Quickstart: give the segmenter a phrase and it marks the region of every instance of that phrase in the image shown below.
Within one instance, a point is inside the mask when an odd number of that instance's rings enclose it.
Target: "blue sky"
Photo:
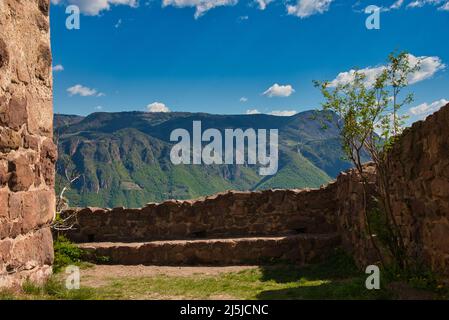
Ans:
[[[52,0],[51,26],[54,72],[54,96],[55,112],[86,115],[98,111],[108,112],[138,110],[162,110],[235,114],[254,112],[289,114],[319,107],[322,98],[312,84],[312,80],[344,79],[345,73],[355,67],[366,68],[370,72],[384,63],[387,56],[392,50],[405,50],[425,60],[425,68],[410,88],[416,93],[411,115],[413,120],[423,117],[449,100],[449,74],[446,67],[449,63],[449,0],[364,1],[336,0],[207,0]],[[369,30],[364,26],[368,15],[363,12],[364,8],[372,4],[382,7],[380,30]],[[82,12],[80,30],[68,30],[64,24],[68,15],[64,12],[69,4],[77,4]]]

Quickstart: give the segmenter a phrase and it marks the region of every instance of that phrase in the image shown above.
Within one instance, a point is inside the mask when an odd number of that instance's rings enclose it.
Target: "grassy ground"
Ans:
[[[162,276],[147,278],[138,278],[116,279],[110,282],[110,284],[99,289],[100,295],[114,299],[147,298],[151,299],[166,298],[171,299],[175,298],[186,299],[322,299],[371,299],[389,297],[384,291],[371,292],[364,288],[364,279],[360,277],[352,277],[344,279],[334,279],[327,277],[316,277],[311,274],[304,273],[292,266],[271,266],[269,267],[260,267],[233,273],[226,273],[215,276],[204,276],[200,275],[185,277]]]
[[[39,287],[27,282],[23,287],[22,292],[0,292],[0,299],[74,299],[78,300],[89,299],[269,299],[377,299],[414,298],[448,298],[443,292],[437,293],[427,290],[417,290],[401,283],[390,284],[383,281],[381,290],[366,290],[365,285],[366,275],[357,270],[349,258],[341,254],[337,254],[324,263],[299,268],[291,265],[278,265],[251,267],[211,268],[183,268],[143,267],[107,266],[89,266],[84,264],[81,273],[81,290],[67,290],[64,285],[64,273],[57,274],[44,285]],[[142,272],[156,268],[157,272]]]

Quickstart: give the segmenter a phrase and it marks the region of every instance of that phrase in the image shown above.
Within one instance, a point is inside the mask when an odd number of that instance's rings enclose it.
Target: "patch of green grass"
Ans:
[[[14,300],[15,298],[15,297],[14,293],[8,290],[0,290],[0,301],[3,300]]]
[[[25,282],[22,286],[22,292],[18,294],[11,295],[11,299],[38,300],[92,300],[99,299],[95,289],[89,288],[82,288],[75,290],[70,290],[65,287],[64,283],[61,279],[54,276],[49,279],[44,285],[37,285],[29,281]]]
[[[351,257],[337,250],[326,262],[303,267],[299,267],[292,265],[276,265],[262,266],[234,273],[225,273],[215,276],[196,275],[187,277],[175,277],[161,276],[145,278],[141,277],[117,279],[111,279],[109,284],[101,288],[101,295],[117,299],[129,299],[135,297],[172,297],[198,299],[209,299],[219,296],[238,299],[386,299],[391,298],[391,294],[386,289],[378,290],[367,290],[365,286],[366,275],[357,269]]]
[[[298,268],[286,265],[287,266],[273,266],[256,268],[234,273],[228,273],[217,276],[206,276],[176,277],[160,276],[148,278],[137,278],[115,279],[108,285],[101,288],[102,295],[115,299],[128,299],[134,297],[177,297],[189,299],[208,299],[220,296],[239,299],[354,299],[385,299],[390,296],[386,290],[370,291],[365,288],[365,279],[362,275],[345,279],[325,278],[316,277],[316,273],[309,272],[307,268]]]

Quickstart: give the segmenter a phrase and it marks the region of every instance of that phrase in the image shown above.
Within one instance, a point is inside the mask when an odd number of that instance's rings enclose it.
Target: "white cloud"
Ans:
[[[138,0],[50,0],[54,4],[66,4],[77,5],[82,13],[86,15],[94,16],[99,15],[102,11],[106,10],[110,10],[111,5],[125,5],[133,8],[138,7]]]
[[[445,11],[449,11],[449,1],[445,3],[445,4],[438,8],[438,10]]]
[[[442,107],[448,104],[449,104],[449,100],[444,99],[440,99],[429,104],[430,103],[423,103],[415,107],[410,108],[409,113],[413,116],[417,116],[420,118],[418,119],[423,119],[427,116],[437,111]]]
[[[246,103],[248,100],[249,99],[245,97],[241,97],[239,101],[243,103]]]
[[[52,70],[55,72],[59,72],[64,70],[64,69],[63,65],[59,64],[54,66],[53,66]]]
[[[417,0],[410,2],[407,6],[407,8],[419,8],[423,7],[427,5],[432,5],[434,6],[443,5],[437,9],[442,10],[449,10],[449,1],[447,0]]]
[[[96,89],[92,89],[79,84],[76,85],[71,87],[67,89],[67,93],[68,92],[70,96],[79,95],[83,97],[91,96],[95,96],[99,97],[104,96],[104,94],[100,92],[100,94]]]
[[[166,113],[170,112],[170,110],[164,103],[158,102],[154,102],[148,105],[147,104],[147,108],[148,112],[159,113]]]
[[[261,112],[256,109],[250,109],[246,111],[247,116],[248,115],[261,114]]]
[[[374,84],[376,77],[380,75],[385,68],[384,66],[380,66],[378,67],[370,67],[358,70],[360,71],[358,72],[365,74],[366,78],[365,81],[367,85],[371,85]],[[343,85],[348,83],[352,81],[356,72],[357,71],[353,69],[351,70],[346,72],[342,72],[338,74],[336,78],[332,81],[330,83],[330,87],[335,87],[339,85]]]
[[[412,55],[409,55],[409,61],[411,65],[415,65],[416,63],[420,62],[420,70],[412,74],[411,78],[409,79],[410,83],[414,83],[430,78],[437,72],[446,68],[446,65],[442,63],[441,59],[435,56],[433,57],[426,57],[424,56],[420,57],[416,57]]]
[[[410,75],[409,80],[410,85],[430,78],[439,71],[445,69],[446,65],[442,62],[440,58],[435,56],[431,57],[423,56],[419,57],[409,54],[408,58],[411,66],[414,66],[418,63],[420,63],[420,70],[417,71]],[[379,66],[375,67],[368,67],[358,71],[366,75],[366,85],[371,86],[373,85],[377,77],[385,70],[386,66]],[[354,79],[355,70],[351,70],[349,71],[340,73],[334,80],[330,82],[330,87],[335,87],[340,84],[346,84]]]
[[[103,109],[103,107],[101,106],[96,106],[94,109],[98,111],[104,110]]]
[[[290,110],[275,110],[265,114],[276,116],[292,116],[298,113],[296,112],[298,111]],[[263,114],[257,109],[250,109],[246,111],[247,116],[248,115]]]
[[[404,0],[398,0],[394,2],[390,7],[390,9],[399,9],[401,6],[402,8],[402,6],[404,2]]]
[[[260,10],[265,10],[267,8],[268,4],[269,4],[275,0],[255,0],[255,1],[257,4]]]
[[[407,8],[411,8],[422,7],[424,4],[424,2],[422,1],[417,0],[419,1],[414,1],[408,4],[407,7]]]
[[[179,8],[192,7],[196,9],[195,16],[194,14],[195,20],[203,15],[208,11],[214,8],[222,6],[233,6],[237,4],[239,0],[163,0],[162,5],[164,7],[169,6],[173,6]]]
[[[295,91],[291,85],[280,85],[276,83],[275,84],[265,91],[263,94],[269,97],[288,97],[295,92]]]
[[[270,115],[279,116],[292,116],[298,113],[296,112],[298,111],[290,110],[276,110],[269,113]]]
[[[317,14],[321,14],[329,10],[331,4],[334,0],[298,0],[296,5],[287,5],[287,11],[289,15],[294,15],[302,19]]]

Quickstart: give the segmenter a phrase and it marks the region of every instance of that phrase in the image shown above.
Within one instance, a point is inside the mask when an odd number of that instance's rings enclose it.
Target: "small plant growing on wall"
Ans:
[[[390,171],[388,159],[388,152],[394,144],[403,127],[406,117],[400,113],[401,108],[413,102],[413,94],[406,94],[404,98],[400,98],[401,94],[409,84],[409,80],[414,73],[420,69],[420,63],[412,61],[409,54],[405,52],[389,54],[387,66],[377,68],[377,74],[367,74],[362,70],[353,70],[346,80],[335,83],[315,81],[315,86],[320,89],[325,99],[322,108],[338,116],[334,118],[330,117],[325,121],[335,121],[339,129],[345,155],[354,165],[361,178],[363,186],[363,205],[367,232],[382,264],[385,265],[385,253],[380,247],[374,236],[372,217],[369,218],[367,192],[368,181],[366,169],[362,163],[363,155],[367,153],[374,163],[377,173],[378,202],[380,209],[375,213],[383,216],[375,221],[382,221],[382,228],[387,235],[382,238],[388,239],[386,246],[399,269],[404,270],[409,267],[403,239],[395,214],[392,209],[389,189],[390,185],[388,173]]]

